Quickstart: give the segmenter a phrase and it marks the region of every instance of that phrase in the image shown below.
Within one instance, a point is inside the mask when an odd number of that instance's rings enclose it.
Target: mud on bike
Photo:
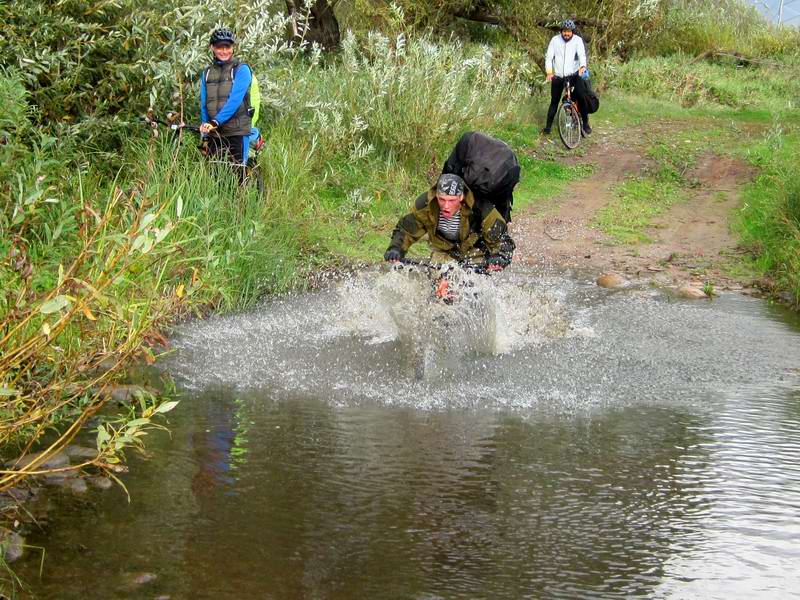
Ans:
[[[258,157],[266,143],[258,131],[254,129],[246,165],[238,165],[226,159],[221,154],[219,159],[212,158],[210,143],[210,137],[215,136],[219,139],[219,134],[214,128],[208,133],[202,133],[199,126],[181,122],[179,114],[174,112],[168,112],[163,120],[157,117],[152,111],[148,111],[142,121],[152,128],[155,137],[159,126],[165,127],[172,132],[172,138],[175,145],[179,144],[184,131],[189,131],[199,136],[200,142],[197,147],[202,156],[206,157],[210,162],[228,167],[242,168],[241,179],[242,187],[254,183],[260,196],[264,190],[264,178],[259,164]]]

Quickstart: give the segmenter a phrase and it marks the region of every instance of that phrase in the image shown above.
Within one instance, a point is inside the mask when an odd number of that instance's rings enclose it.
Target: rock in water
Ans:
[[[6,563],[11,563],[17,560],[23,555],[25,540],[22,536],[17,533],[4,528],[0,528],[0,549],[3,559]]]
[[[610,288],[610,289],[622,287],[628,283],[623,277],[616,273],[613,272],[604,274],[597,278],[596,283],[599,286],[605,288]]]
[[[54,469],[66,466],[70,463],[69,457],[63,452],[58,452],[45,460],[45,461],[37,465],[36,470]],[[18,462],[14,461],[10,461],[6,463],[7,466],[15,468],[17,470],[21,470],[31,464],[41,456],[44,452],[29,454],[21,458]]]
[[[678,291],[678,295],[683,298],[690,299],[704,299],[708,298],[707,294],[700,289],[692,286],[687,285],[679,288]]]

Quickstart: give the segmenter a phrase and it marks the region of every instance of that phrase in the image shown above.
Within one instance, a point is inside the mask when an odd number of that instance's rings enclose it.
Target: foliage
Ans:
[[[796,305],[800,305],[800,183],[797,178],[797,157],[800,150],[800,136],[797,132],[787,133],[777,124],[768,133],[761,144],[754,148],[750,156],[751,162],[762,170],[760,176],[746,188],[743,205],[736,225],[745,243],[751,250],[756,258],[756,265],[762,273],[770,273],[776,277],[781,288],[789,291]]]
[[[686,108],[697,106],[740,109],[757,109],[774,113],[791,113],[795,108],[800,92],[800,83],[794,75],[795,66],[791,60],[780,64],[755,64],[743,67],[738,66],[734,58],[722,59],[717,62],[693,63],[691,57],[679,54],[668,57],[644,57],[623,63],[611,62],[599,66],[595,71],[605,87],[609,87],[638,96],[645,95],[675,102]]]

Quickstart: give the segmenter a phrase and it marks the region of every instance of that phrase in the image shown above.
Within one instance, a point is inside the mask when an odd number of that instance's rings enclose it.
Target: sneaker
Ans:
[[[582,131],[585,136],[587,136],[591,134],[592,133],[592,129],[588,123],[582,126]]]
[[[541,134],[546,135],[550,135],[551,132],[551,128],[550,127],[546,127],[541,130]]]

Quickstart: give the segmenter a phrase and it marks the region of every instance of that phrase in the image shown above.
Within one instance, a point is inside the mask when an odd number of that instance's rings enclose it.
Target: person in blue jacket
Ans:
[[[210,40],[210,48],[214,57],[211,65],[205,68],[201,76],[200,89],[201,133],[208,136],[208,155],[227,154],[235,165],[245,166],[248,158],[250,138],[254,133],[252,122],[253,111],[250,104],[250,88],[252,80],[252,73],[249,65],[234,57],[235,36],[229,29],[222,28],[213,31]]]

